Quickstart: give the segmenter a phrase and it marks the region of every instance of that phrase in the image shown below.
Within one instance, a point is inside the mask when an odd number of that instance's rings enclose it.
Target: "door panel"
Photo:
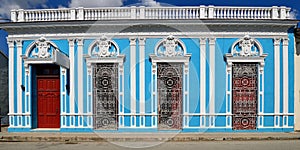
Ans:
[[[258,75],[257,68],[258,68],[257,64],[239,63],[237,64],[233,64],[232,71],[232,91],[233,101],[232,106],[233,120],[233,129],[236,130],[247,130],[256,129],[257,111],[257,90],[258,86],[257,79],[257,73]]]
[[[38,102],[38,107],[37,105],[38,113],[38,128],[59,128],[60,126],[60,81],[59,77],[39,77],[37,78],[38,86],[37,84]]]
[[[182,80],[183,68],[183,64],[179,63],[158,63],[157,68],[157,77],[158,99],[158,125],[159,129],[181,129],[182,127]]]

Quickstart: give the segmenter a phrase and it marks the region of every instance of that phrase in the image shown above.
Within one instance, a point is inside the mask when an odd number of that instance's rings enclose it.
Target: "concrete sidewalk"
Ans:
[[[280,133],[160,133],[105,133],[101,132],[91,133],[70,133],[48,132],[41,132],[19,133],[10,133],[3,131],[5,132],[0,132],[0,142],[104,142],[108,141],[121,142],[150,141],[148,142],[167,141],[176,141],[180,142],[191,141],[221,141],[226,140],[231,141],[240,140],[238,141],[251,140],[300,140],[300,132]]]

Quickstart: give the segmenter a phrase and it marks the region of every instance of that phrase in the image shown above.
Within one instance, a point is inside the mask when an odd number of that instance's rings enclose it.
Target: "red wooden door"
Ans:
[[[59,77],[39,77],[37,78],[38,98],[38,104],[37,108],[38,116],[38,128],[59,128],[60,126],[60,81]]]

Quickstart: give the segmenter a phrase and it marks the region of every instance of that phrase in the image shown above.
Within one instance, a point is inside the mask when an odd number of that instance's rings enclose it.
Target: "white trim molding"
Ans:
[[[130,125],[131,127],[135,127],[136,125],[136,115],[135,117],[136,111],[136,37],[130,37],[130,112],[132,116],[130,118]]]
[[[124,84],[120,85],[121,82],[124,82],[124,67],[125,55],[121,55],[119,52],[119,48],[117,44],[112,40],[108,39],[106,36],[102,36],[101,38],[91,43],[88,49],[88,54],[82,56],[86,59],[85,60],[87,65],[87,81],[88,79],[87,86],[87,93],[88,91],[87,98],[87,104],[88,108],[87,112],[90,114],[93,114],[93,64],[102,63],[113,63],[118,64],[118,102],[119,106],[118,111],[119,109],[118,115],[120,115],[124,113]],[[118,121],[118,126],[120,127],[124,126],[123,122]],[[91,123],[88,123],[88,126],[93,126],[93,121],[91,117],[90,120]],[[121,120],[124,120],[124,116],[118,118]]]
[[[260,106],[263,107],[265,106],[259,104],[263,104],[264,101],[263,96],[264,91],[263,87],[264,83],[263,84],[264,78],[264,72],[265,58],[266,58],[268,54],[264,53],[263,52],[263,48],[261,44],[257,40],[253,38],[248,35],[245,35],[244,37],[237,40],[233,43],[231,49],[231,53],[225,54],[226,62],[227,62],[226,71],[227,69],[226,76],[226,127],[232,127],[232,109],[231,111],[232,105],[232,67],[233,63],[258,63],[258,70],[259,68],[258,75],[258,89],[259,87],[257,98],[258,96],[258,105],[257,103],[258,109],[258,122],[257,126],[260,127],[262,126],[263,118],[259,115],[263,114],[263,108],[260,108]],[[262,87],[262,89],[259,88]],[[259,121],[262,120],[262,122]]]
[[[206,48],[207,38],[200,38],[200,59],[199,57],[200,63],[200,72],[201,76],[200,77],[200,96],[200,127],[205,127],[206,123],[206,120],[204,114],[206,114],[206,64],[207,56],[206,52],[207,50]]]
[[[21,59],[22,53],[22,48],[23,44],[22,40],[16,40],[17,50],[17,102],[18,100],[17,105],[17,111],[18,113],[22,113],[22,99],[23,93],[21,88],[23,76],[22,73],[22,57]],[[20,122],[21,121],[18,121],[18,125],[21,125]]]
[[[18,112],[14,112],[14,91],[15,93],[14,88],[14,79],[15,81],[14,76],[14,53],[15,41],[10,39],[6,39],[8,40],[7,44],[8,42],[9,52],[9,77],[8,75],[9,82],[8,80],[9,84],[9,114],[13,114]],[[13,123],[12,117],[8,117],[11,119],[9,120],[10,126],[11,126],[15,125]]]
[[[139,67],[140,67],[139,76],[140,77],[139,84],[140,88],[139,89],[140,95],[139,99],[140,107],[140,111],[139,111],[141,115],[140,118],[140,127],[145,127],[145,44],[146,38],[142,37],[139,37],[139,60],[140,58]]]
[[[212,38],[209,38],[209,63],[210,73],[209,71],[210,78],[209,83],[210,87],[209,92],[209,112],[210,114],[214,114],[216,113],[215,110],[215,45],[216,39],[214,37],[210,37]],[[209,123],[209,127],[215,127],[215,116],[210,116]]]
[[[84,91],[83,82],[83,44],[84,40],[79,38],[77,40],[77,51],[78,67],[77,65],[78,71],[78,81],[77,79],[78,83],[78,105],[77,103],[78,107],[78,113],[81,114],[83,113],[83,89]],[[83,126],[83,124],[80,125]]]
[[[157,116],[158,114],[158,101],[157,80],[157,63],[182,63],[183,65],[183,89],[183,106],[182,104],[183,112],[183,128],[188,126],[188,112],[189,90],[189,63],[191,56],[191,54],[187,54],[186,52],[186,48],[184,44],[181,40],[177,38],[172,35],[169,35],[169,36],[163,39],[158,42],[155,48],[155,54],[150,54],[149,56],[152,63],[152,95],[152,110],[153,108],[152,114],[155,115],[153,119],[158,120]],[[157,121],[155,121],[156,123],[151,125],[153,126],[151,127],[157,127]]]
[[[281,71],[280,64],[280,48],[281,38],[274,38],[273,43],[274,41],[274,115],[275,113],[274,120],[274,127],[279,127],[280,125],[280,118],[278,114],[280,113],[280,93],[281,95],[280,88],[280,69]]]
[[[31,114],[31,107],[32,101],[31,96],[32,92],[31,87],[32,87],[31,83],[32,73],[31,65],[36,64],[56,64],[64,68],[69,68],[70,63],[68,58],[65,54],[61,53],[57,45],[43,37],[41,37],[29,45],[26,50],[25,55],[19,55],[21,61],[23,58],[24,63],[25,75],[24,79],[25,95],[25,99],[24,103],[25,107],[24,113]],[[27,126],[31,126],[31,116],[29,116],[24,118]],[[18,71],[21,76],[23,75],[22,72],[22,65],[20,62],[19,66]],[[60,100],[61,105],[65,100],[66,96],[61,93],[61,97],[65,98]],[[18,49],[22,50],[22,44],[17,42],[18,44]],[[66,85],[60,84],[60,89],[64,89]],[[21,100],[22,102],[22,94],[20,93]],[[18,102],[18,104],[22,104],[20,103]],[[18,112],[21,113],[23,112]]]
[[[283,38],[283,61],[282,59],[283,63],[283,115],[284,113],[283,120],[283,126],[286,127],[288,126],[288,116],[285,114],[288,114],[288,106],[289,108],[288,102],[289,98],[288,97],[289,89],[288,85],[289,80],[289,76],[288,75],[289,71],[288,66],[289,68],[288,53],[289,39],[287,38]]]
[[[68,39],[69,49],[70,66],[69,68],[70,70],[70,81],[69,90],[70,88],[69,104],[70,106],[69,113],[71,113],[71,114],[75,112],[74,108],[76,107],[74,105],[75,101],[74,103],[75,95],[75,76],[74,78],[75,74],[74,68],[75,63],[74,56],[75,58],[74,53],[74,48],[75,40],[74,38],[70,38]],[[71,125],[71,122],[70,123]]]

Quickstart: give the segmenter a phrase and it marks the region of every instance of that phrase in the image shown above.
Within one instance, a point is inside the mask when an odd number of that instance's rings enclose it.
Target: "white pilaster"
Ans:
[[[139,71],[140,79],[139,81],[140,85],[140,90],[139,88],[140,94],[140,113],[143,114],[145,113],[145,38],[141,37],[140,39],[139,37],[139,52],[140,56],[139,54],[140,60],[140,73]]]
[[[69,43],[69,50],[70,66],[70,94],[69,100],[70,102],[70,113],[73,114],[74,114],[74,102],[75,94],[74,87],[75,83],[74,85],[75,80],[74,75],[75,75],[74,68],[74,45],[75,39],[68,39]]]
[[[210,117],[210,126],[214,126],[214,116],[212,116],[215,112],[215,38],[211,38],[209,39],[209,43],[210,55],[209,53],[210,59],[209,63],[210,69],[210,82],[209,80],[210,90],[209,94],[210,98],[210,102],[209,111],[211,116]]]
[[[83,89],[84,91],[83,86],[83,39],[77,39],[77,43],[78,45],[77,49],[79,50],[77,50],[78,56],[77,54],[78,64],[78,81],[77,79],[78,83],[78,105],[77,103],[78,107],[78,113],[81,114],[83,113]]]
[[[17,102],[18,106],[18,111],[17,111],[20,115],[22,112],[22,91],[21,87],[22,83],[22,57],[21,59],[22,51],[22,40],[18,40],[16,41],[17,45],[17,98],[18,104]]]
[[[201,38],[200,41],[200,114],[202,115],[206,114],[206,38]],[[204,116],[201,116],[200,121],[200,126],[205,126],[205,118],[203,119],[202,117]]]
[[[139,99],[140,105],[140,115],[141,113],[140,120],[140,127],[145,127],[145,115],[144,117],[145,111],[145,39],[144,37],[140,37],[139,40],[139,49],[140,67],[140,75],[139,73],[140,79],[139,81],[140,85],[140,90],[139,88],[140,95]]]
[[[274,120],[274,126],[277,127],[279,126],[279,119],[280,119],[278,115],[280,112],[280,45],[281,39],[279,38],[274,38],[274,115],[275,113]]]
[[[136,39],[135,37],[131,37],[130,40],[130,100],[131,108],[130,108],[132,116],[131,117],[131,126],[135,126],[136,118],[135,120],[136,108]]]
[[[288,94],[289,90],[288,83],[289,82],[288,73],[289,70],[288,69],[289,64],[288,59],[288,43],[289,39],[288,38],[284,38],[283,41],[283,72],[283,112],[284,116],[283,117],[283,126],[288,126],[288,116],[286,115],[288,112]]]
[[[9,74],[8,78],[9,86],[9,114],[13,114],[14,112],[14,40],[8,39],[8,40],[7,44],[8,42],[9,52]],[[11,124],[14,121],[10,121]]]
[[[31,82],[30,77],[31,77],[30,73],[29,69],[30,70],[29,66],[27,67],[25,67],[25,79],[24,77],[25,81],[25,104],[24,109],[25,107],[25,113],[30,113],[30,107],[29,102],[31,98],[30,99],[31,93],[30,95],[31,91],[30,93],[31,86],[29,85],[31,85],[30,80]]]

